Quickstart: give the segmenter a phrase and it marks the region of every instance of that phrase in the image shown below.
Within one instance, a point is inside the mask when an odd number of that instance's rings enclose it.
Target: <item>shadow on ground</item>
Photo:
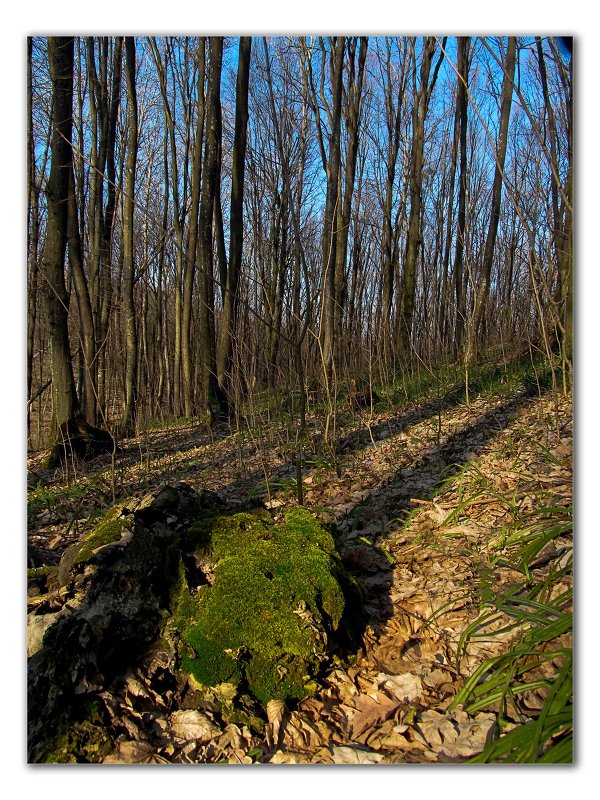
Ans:
[[[362,514],[374,507],[382,518],[405,519],[414,508],[413,499],[432,500],[439,490],[441,483],[457,474],[468,461],[479,455],[486,445],[503,430],[508,427],[516,412],[538,397],[530,390],[525,390],[507,402],[483,413],[473,424],[450,436],[438,446],[432,447],[415,463],[408,467],[398,469],[395,475],[385,486],[385,499],[377,495],[359,504]],[[393,579],[393,565],[380,558],[380,574],[375,576],[367,576],[366,582],[371,584],[367,601],[372,618],[371,626],[377,635],[384,628],[386,621],[393,616],[393,607],[389,592]],[[382,533],[368,537],[376,549],[384,544],[384,525],[381,526]]]

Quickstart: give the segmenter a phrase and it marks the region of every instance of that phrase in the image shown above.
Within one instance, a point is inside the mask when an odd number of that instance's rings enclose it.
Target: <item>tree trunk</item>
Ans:
[[[245,161],[248,115],[248,97],[249,77],[252,37],[240,37],[238,68],[236,90],[236,110],[232,162],[232,179],[230,217],[230,239],[229,262],[223,296],[223,309],[217,354],[217,370],[220,389],[231,407],[234,393],[232,382],[233,346],[237,317],[239,276],[241,270],[243,238],[243,202]]]
[[[481,273],[479,283],[475,290],[475,296],[473,314],[469,324],[469,332],[465,355],[465,363],[469,364],[477,359],[478,338],[488,302],[495,245],[500,217],[503,176],[508,139],[508,131],[514,86],[513,82],[516,62],[517,37],[508,37],[508,42],[504,65],[504,76],[502,85],[499,135],[495,153],[496,159],[492,192],[490,221],[486,237]]]
[[[418,90],[416,84],[416,55],[413,42],[414,88],[414,101],[412,115],[412,139],[409,175],[410,208],[407,238],[400,291],[400,304],[398,326],[398,354],[404,360],[408,360],[411,347],[412,329],[416,292],[416,271],[421,239],[421,226],[422,184],[425,132],[425,121],[430,99],[437,77],[441,60],[437,64],[430,84],[430,72],[435,46],[435,36],[424,38],[420,74],[420,82]]]
[[[549,96],[545,59],[541,39],[536,37],[537,53],[543,92],[545,111],[548,118],[548,134],[550,142],[550,152],[552,176],[551,185],[551,203],[554,227],[553,232],[553,242],[558,274],[557,288],[555,301],[558,311],[559,327],[554,333],[554,339],[562,348],[565,357],[569,363],[572,356],[573,317],[572,300],[573,260],[573,233],[572,228],[573,210],[572,171],[572,101],[571,92],[572,80],[564,80],[567,112],[567,161],[568,167],[564,187],[559,184],[559,163],[555,113]],[[562,61],[556,49],[553,54],[562,71],[566,71],[562,65]],[[570,71],[573,69],[571,56]]]
[[[68,249],[71,272],[78,308],[80,327],[81,347],[83,359],[83,375],[81,404],[84,417],[88,423],[93,426],[96,422],[97,400],[97,366],[95,362],[96,349],[95,330],[92,308],[87,281],[84,270],[82,249],[73,170],[71,168],[70,175],[68,206]]]
[[[48,53],[52,86],[52,116],[53,120],[50,176],[46,187],[48,213],[46,238],[42,259],[42,271],[45,281],[45,289],[43,295],[51,351],[52,371],[53,420],[56,440],[49,458],[48,466],[56,466],[74,455],[91,455],[112,445],[112,439],[106,432],[98,431],[87,424],[81,413],[75,387],[70,351],[68,328],[69,297],[64,280],[64,267],[68,226],[68,203],[72,166],[71,132],[72,128],[73,61],[74,41],[72,37],[48,37]]]
[[[125,409],[119,432],[122,437],[132,436],[135,431],[137,408],[137,380],[138,346],[135,312],[134,294],[135,280],[134,233],[135,184],[138,143],[138,119],[136,84],[135,44],[134,37],[125,37],[126,66],[128,147],[127,152],[125,188],[123,203],[123,309],[125,320],[126,344],[125,403]]]
[[[201,363],[202,386],[205,404],[209,415],[210,424],[214,424],[226,416],[226,402],[218,384],[216,372],[216,353],[214,311],[213,244],[213,230],[214,202],[218,169],[218,120],[220,105],[220,87],[223,49],[223,41],[221,37],[209,37],[209,73],[207,97],[205,146],[199,218],[198,250],[200,307],[199,312],[199,348]]]
[[[466,277],[464,273],[464,255],[466,216],[467,172],[467,130],[468,118],[467,113],[468,67],[468,50],[470,37],[458,37],[458,67],[456,114],[456,121],[459,127],[460,157],[458,215],[454,265],[453,269],[456,304],[454,352],[457,357],[462,351],[466,318]]]
[[[341,161],[341,121],[344,53],[345,49],[345,37],[333,37],[331,58],[332,64],[332,95],[331,128],[329,140],[329,154],[326,167],[327,175],[327,187],[324,220],[322,254],[322,310],[321,319],[324,366],[328,381],[332,380],[335,369],[335,324],[336,312],[335,308],[336,290],[337,226],[339,195],[339,181]]]
[[[404,105],[406,72],[404,68],[399,78],[398,90],[395,104],[392,89],[391,47],[387,43],[386,62],[385,110],[387,133],[387,147],[386,178],[384,194],[381,255],[382,263],[382,331],[384,364],[386,371],[390,369],[393,359],[393,335],[392,308],[394,289],[393,221],[392,217],[394,186],[397,162],[400,146],[401,116]]]
[[[361,105],[365,59],[367,54],[368,36],[360,38],[360,43],[357,69],[355,63],[357,37],[351,37],[348,46],[349,62],[347,96],[347,101],[344,111],[348,139],[346,153],[343,193],[339,192],[337,239],[335,258],[333,341],[339,344],[342,340],[342,325],[347,296],[347,277],[346,264],[349,234],[359,141],[359,129],[361,118]]]
[[[186,418],[195,414],[191,345],[191,330],[193,287],[195,273],[198,230],[198,221],[202,168],[202,145],[203,141],[205,108],[204,102],[205,64],[205,37],[200,37],[198,57],[197,101],[198,106],[195,141],[193,151],[191,182],[190,212],[185,265],[183,279],[183,292],[181,334],[181,347],[183,382],[183,408]]]
[[[27,395],[28,401],[27,422],[28,434],[30,430],[30,404],[32,393],[35,333],[37,325],[39,269],[40,204],[41,178],[44,174],[50,147],[50,130],[45,144],[39,180],[36,170],[33,113],[33,67],[32,63],[33,47],[33,38],[28,36],[27,45],[27,148],[27,158],[28,242],[28,270],[27,319]]]

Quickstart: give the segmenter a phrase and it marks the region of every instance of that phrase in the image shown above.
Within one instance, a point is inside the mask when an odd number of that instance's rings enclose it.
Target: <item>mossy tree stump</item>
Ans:
[[[133,666],[142,669],[157,647],[163,651],[165,667],[173,677],[172,685],[202,684],[206,689],[228,683],[231,696],[252,696],[264,705],[272,699],[296,700],[313,692],[335,644],[360,618],[360,596],[341,566],[332,535],[304,508],[291,509],[281,524],[274,524],[266,508],[229,514],[218,497],[210,492],[197,493],[183,483],[142,498],[121,502],[80,542],[67,550],[47,581],[54,604],[36,606],[30,617],[37,631],[36,647],[28,661],[29,760],[47,760],[60,729],[64,730],[83,701],[98,699]]]
[[[202,684],[212,686],[225,682],[242,685],[264,704],[272,699],[297,700],[310,693],[322,665],[327,660],[345,609],[344,590],[340,582],[343,573],[332,537],[308,510],[296,508],[287,512],[283,523],[275,526],[266,511],[203,518],[188,530],[188,539],[197,552],[206,554],[214,564],[213,584],[202,586],[195,592],[183,585],[174,617],[189,648],[182,665]]]

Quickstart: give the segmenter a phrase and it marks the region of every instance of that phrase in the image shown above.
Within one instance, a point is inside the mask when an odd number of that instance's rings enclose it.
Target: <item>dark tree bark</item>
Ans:
[[[183,385],[183,407],[185,416],[190,417],[195,413],[191,342],[191,331],[193,288],[196,266],[196,257],[198,233],[198,220],[202,171],[202,146],[203,142],[205,109],[204,97],[206,44],[205,37],[200,37],[198,55],[197,102],[198,107],[195,139],[193,147],[191,181],[190,208],[186,254],[183,278],[183,291],[181,333],[181,346]]]
[[[212,425],[221,420],[227,415],[226,400],[219,387],[216,371],[216,352],[214,306],[214,296],[213,221],[219,151],[218,132],[218,122],[220,111],[220,88],[223,50],[223,41],[221,37],[209,37],[209,72],[206,108],[206,132],[199,219],[198,253],[199,271],[199,342],[200,364],[204,401]]]
[[[496,163],[492,189],[490,221],[486,237],[481,272],[478,286],[476,287],[473,313],[469,325],[469,331],[465,354],[465,364],[477,359],[478,338],[488,302],[495,245],[500,218],[503,176],[508,139],[508,132],[514,83],[517,42],[516,37],[509,37],[503,68],[504,72],[501,95],[499,135],[495,153]]]
[[[338,238],[337,223],[340,198],[339,183],[341,163],[341,131],[343,70],[345,47],[345,37],[337,37],[331,38],[332,100],[328,159],[326,163],[327,187],[324,220],[322,252],[322,341],[324,364],[328,380],[332,379],[335,369],[336,269]]]
[[[536,37],[538,61],[543,92],[545,111],[548,121],[548,135],[550,142],[550,151],[552,178],[551,183],[551,200],[553,223],[553,243],[558,275],[555,303],[558,309],[558,322],[554,336],[555,341],[561,346],[565,357],[569,363],[572,357],[573,317],[572,283],[573,279],[573,200],[572,149],[572,79],[573,59],[571,54],[568,71],[557,50],[553,47],[553,56],[560,69],[565,96],[565,103],[567,110],[567,175],[563,186],[559,181],[559,163],[556,119],[549,92],[544,50],[540,37]],[[571,73],[567,80],[567,71]]]
[[[173,412],[178,416],[183,411],[182,372],[182,294],[184,263],[185,259],[184,238],[185,197],[182,198],[180,175],[180,165],[177,154],[175,116],[176,98],[170,103],[167,82],[167,65],[170,58],[171,46],[167,43],[164,62],[154,36],[148,40],[153,60],[157,70],[164,109],[164,124],[169,136],[171,179],[171,193],[173,205],[173,221],[176,243],[176,268],[174,294],[174,351],[172,356],[173,368]],[[185,193],[185,179],[183,183]]]
[[[92,36],[87,38],[87,66],[90,89],[90,108],[92,124],[91,161],[91,174],[88,207],[88,287],[94,323],[95,340],[92,361],[94,368],[90,375],[91,384],[85,396],[86,415],[91,422],[93,416],[96,421],[105,414],[109,388],[108,363],[106,352],[112,303],[112,246],[117,190],[117,177],[115,165],[115,151],[121,92],[122,37],[116,37],[114,45],[111,89],[109,93],[109,37],[102,37],[99,50],[100,75],[96,68],[95,42]]]
[[[27,45],[27,151],[28,255],[27,334],[27,392],[28,402],[27,425],[30,431],[30,408],[32,400],[33,380],[34,346],[35,337],[38,320],[39,248],[40,226],[40,207],[41,179],[45,172],[50,147],[51,125],[46,139],[39,174],[36,168],[33,116],[33,63],[33,38],[28,36]]]
[[[368,37],[362,36],[360,42],[357,65],[355,62],[356,56],[357,37],[350,37],[347,45],[348,55],[348,68],[347,97],[343,110],[347,134],[347,141],[343,188],[343,197],[341,191],[337,206],[337,239],[335,256],[333,340],[339,351],[343,330],[343,318],[345,313],[347,296],[347,271],[346,264],[351,216],[359,141],[359,130],[361,118],[364,69],[368,43]],[[340,187],[342,183],[340,175]]]
[[[410,207],[408,229],[400,291],[400,304],[398,326],[398,354],[401,359],[408,360],[410,351],[416,291],[416,271],[419,252],[421,245],[421,218],[425,129],[425,121],[432,92],[435,85],[443,56],[442,51],[430,82],[430,73],[435,47],[435,36],[424,38],[418,89],[416,79],[416,54],[413,41],[413,76],[414,100],[412,114],[412,139],[409,175]]]
[[[135,46],[134,37],[125,37],[127,102],[127,120],[128,142],[125,185],[123,204],[123,309],[125,321],[126,362],[125,383],[125,408],[119,431],[121,437],[128,437],[134,434],[137,410],[137,381],[138,347],[134,295],[135,280],[134,231],[135,187],[138,143],[138,113],[137,104]]]
[[[465,230],[466,222],[467,168],[467,133],[468,117],[467,113],[468,89],[468,52],[470,37],[458,37],[458,58],[457,67],[458,71],[456,109],[456,122],[459,132],[460,166],[457,229],[454,264],[453,268],[456,308],[454,346],[454,353],[457,357],[462,351],[466,319],[466,280],[464,265]]]
[[[404,61],[399,78],[397,95],[394,101],[392,80],[391,45],[386,40],[385,86],[384,95],[387,136],[387,147],[385,171],[385,185],[383,207],[383,222],[381,252],[382,274],[382,326],[384,363],[388,370],[393,360],[393,346],[394,342],[392,316],[392,307],[394,291],[395,264],[394,255],[394,237],[392,213],[393,205],[394,184],[396,176],[396,168],[400,146],[400,136],[407,74]]]
[[[225,282],[223,286],[223,309],[217,355],[218,382],[222,395],[226,397],[231,409],[234,392],[232,384],[233,347],[237,316],[239,294],[238,290],[242,259],[243,235],[243,209],[244,179],[248,116],[248,92],[252,37],[240,37],[238,67],[236,89],[236,110],[232,162],[232,181],[230,215],[230,241],[229,260]]]
[[[53,118],[50,174],[46,190],[48,212],[47,231],[42,260],[42,272],[45,282],[43,297],[51,351],[52,371],[53,420],[55,432],[55,442],[49,458],[49,466],[55,466],[73,455],[90,455],[112,445],[112,438],[105,432],[96,430],[87,424],[81,413],[74,380],[68,331],[69,296],[64,279],[64,268],[68,229],[68,205],[72,168],[71,133],[72,129],[73,65],[73,37],[48,37],[48,53],[52,85],[52,114]]]
[[[87,280],[84,269],[82,246],[74,175],[71,168],[68,203],[68,253],[72,279],[77,303],[80,327],[80,344],[83,362],[82,367],[82,391],[81,404],[82,412],[86,420],[90,425],[94,425],[96,421],[97,401],[96,358],[96,344],[94,318]]]

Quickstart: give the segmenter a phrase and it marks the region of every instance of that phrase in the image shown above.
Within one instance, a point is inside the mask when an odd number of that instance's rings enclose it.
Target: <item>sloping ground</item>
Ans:
[[[503,711],[504,732],[538,713],[548,691],[542,686],[523,693],[516,711],[491,704],[472,713],[450,705],[471,674],[489,657],[507,651],[521,629],[510,627],[510,615],[496,614],[470,639],[463,637],[479,614],[489,608],[490,592],[517,584],[523,577],[510,560],[511,533],[534,523],[546,507],[561,508],[568,517],[571,500],[572,411],[568,399],[522,395],[509,400],[479,398],[471,406],[431,404],[395,415],[363,415],[362,426],[340,430],[338,471],[324,458],[313,458],[303,473],[304,503],[324,520],[337,522],[345,564],[359,575],[367,591],[369,622],[362,647],[352,665],[338,663],[315,694],[292,710],[276,700],[268,705],[269,724],[261,731],[249,718],[225,724],[211,703],[173,710],[173,692],[158,692],[150,673],[131,672],[105,701],[118,737],[111,761],[208,761],[292,763],[343,763],[463,760],[480,752],[496,731],[498,712]],[[30,544],[56,556],[90,524],[94,505],[106,504],[114,495],[129,494],[175,479],[218,491],[228,501],[245,498],[266,480],[270,505],[276,514],[296,500],[291,492],[293,469],[284,437],[270,443],[248,432],[208,442],[205,432],[190,427],[179,432],[176,448],[160,433],[139,438],[111,465],[101,460],[75,481],[64,501],[56,502],[58,487],[46,488],[47,507],[32,506]],[[541,549],[532,568],[542,578],[571,552],[570,536],[566,532]],[[570,587],[571,577],[564,570],[549,592],[558,597]],[[560,664],[551,661],[540,669],[555,673]],[[569,632],[561,634],[560,644],[570,647]],[[73,486],[81,486],[80,499],[73,499]],[[312,431],[316,441],[320,432],[318,419]]]
[[[512,621],[506,614],[496,614],[480,629],[478,638],[462,648],[461,636],[482,610],[482,581],[499,592],[523,576],[492,561],[507,530],[523,516],[532,522],[536,509],[550,505],[568,510],[571,500],[571,410],[568,402],[559,403],[557,431],[546,426],[557,410],[548,400],[529,403],[508,420],[506,408],[493,414],[498,423],[496,434],[483,444],[480,433],[459,437],[467,451],[455,454],[468,465],[439,493],[426,500],[410,496],[433,485],[439,474],[439,447],[419,462],[419,469],[401,470],[399,477],[380,489],[362,512],[367,521],[361,532],[348,525],[347,550],[359,554],[358,534],[377,543],[387,556],[371,566],[374,574],[365,581],[371,589],[371,626],[357,664],[346,670],[338,669],[329,676],[327,688],[315,699],[304,701],[280,732],[281,749],[271,758],[277,761],[371,762],[454,761],[479,753],[495,730],[498,704],[469,716],[461,707],[449,709],[458,691],[484,660],[506,651],[520,630],[504,630]],[[572,543],[567,535],[562,541],[555,540],[537,560],[537,574],[547,573],[554,558],[568,556]],[[542,707],[545,693],[533,690],[524,696],[520,709],[522,721]],[[407,500],[415,509],[406,523],[393,519],[398,505],[405,505]],[[572,580],[568,575],[552,586],[555,597],[569,588]],[[560,643],[570,647],[570,634],[564,634]]]

